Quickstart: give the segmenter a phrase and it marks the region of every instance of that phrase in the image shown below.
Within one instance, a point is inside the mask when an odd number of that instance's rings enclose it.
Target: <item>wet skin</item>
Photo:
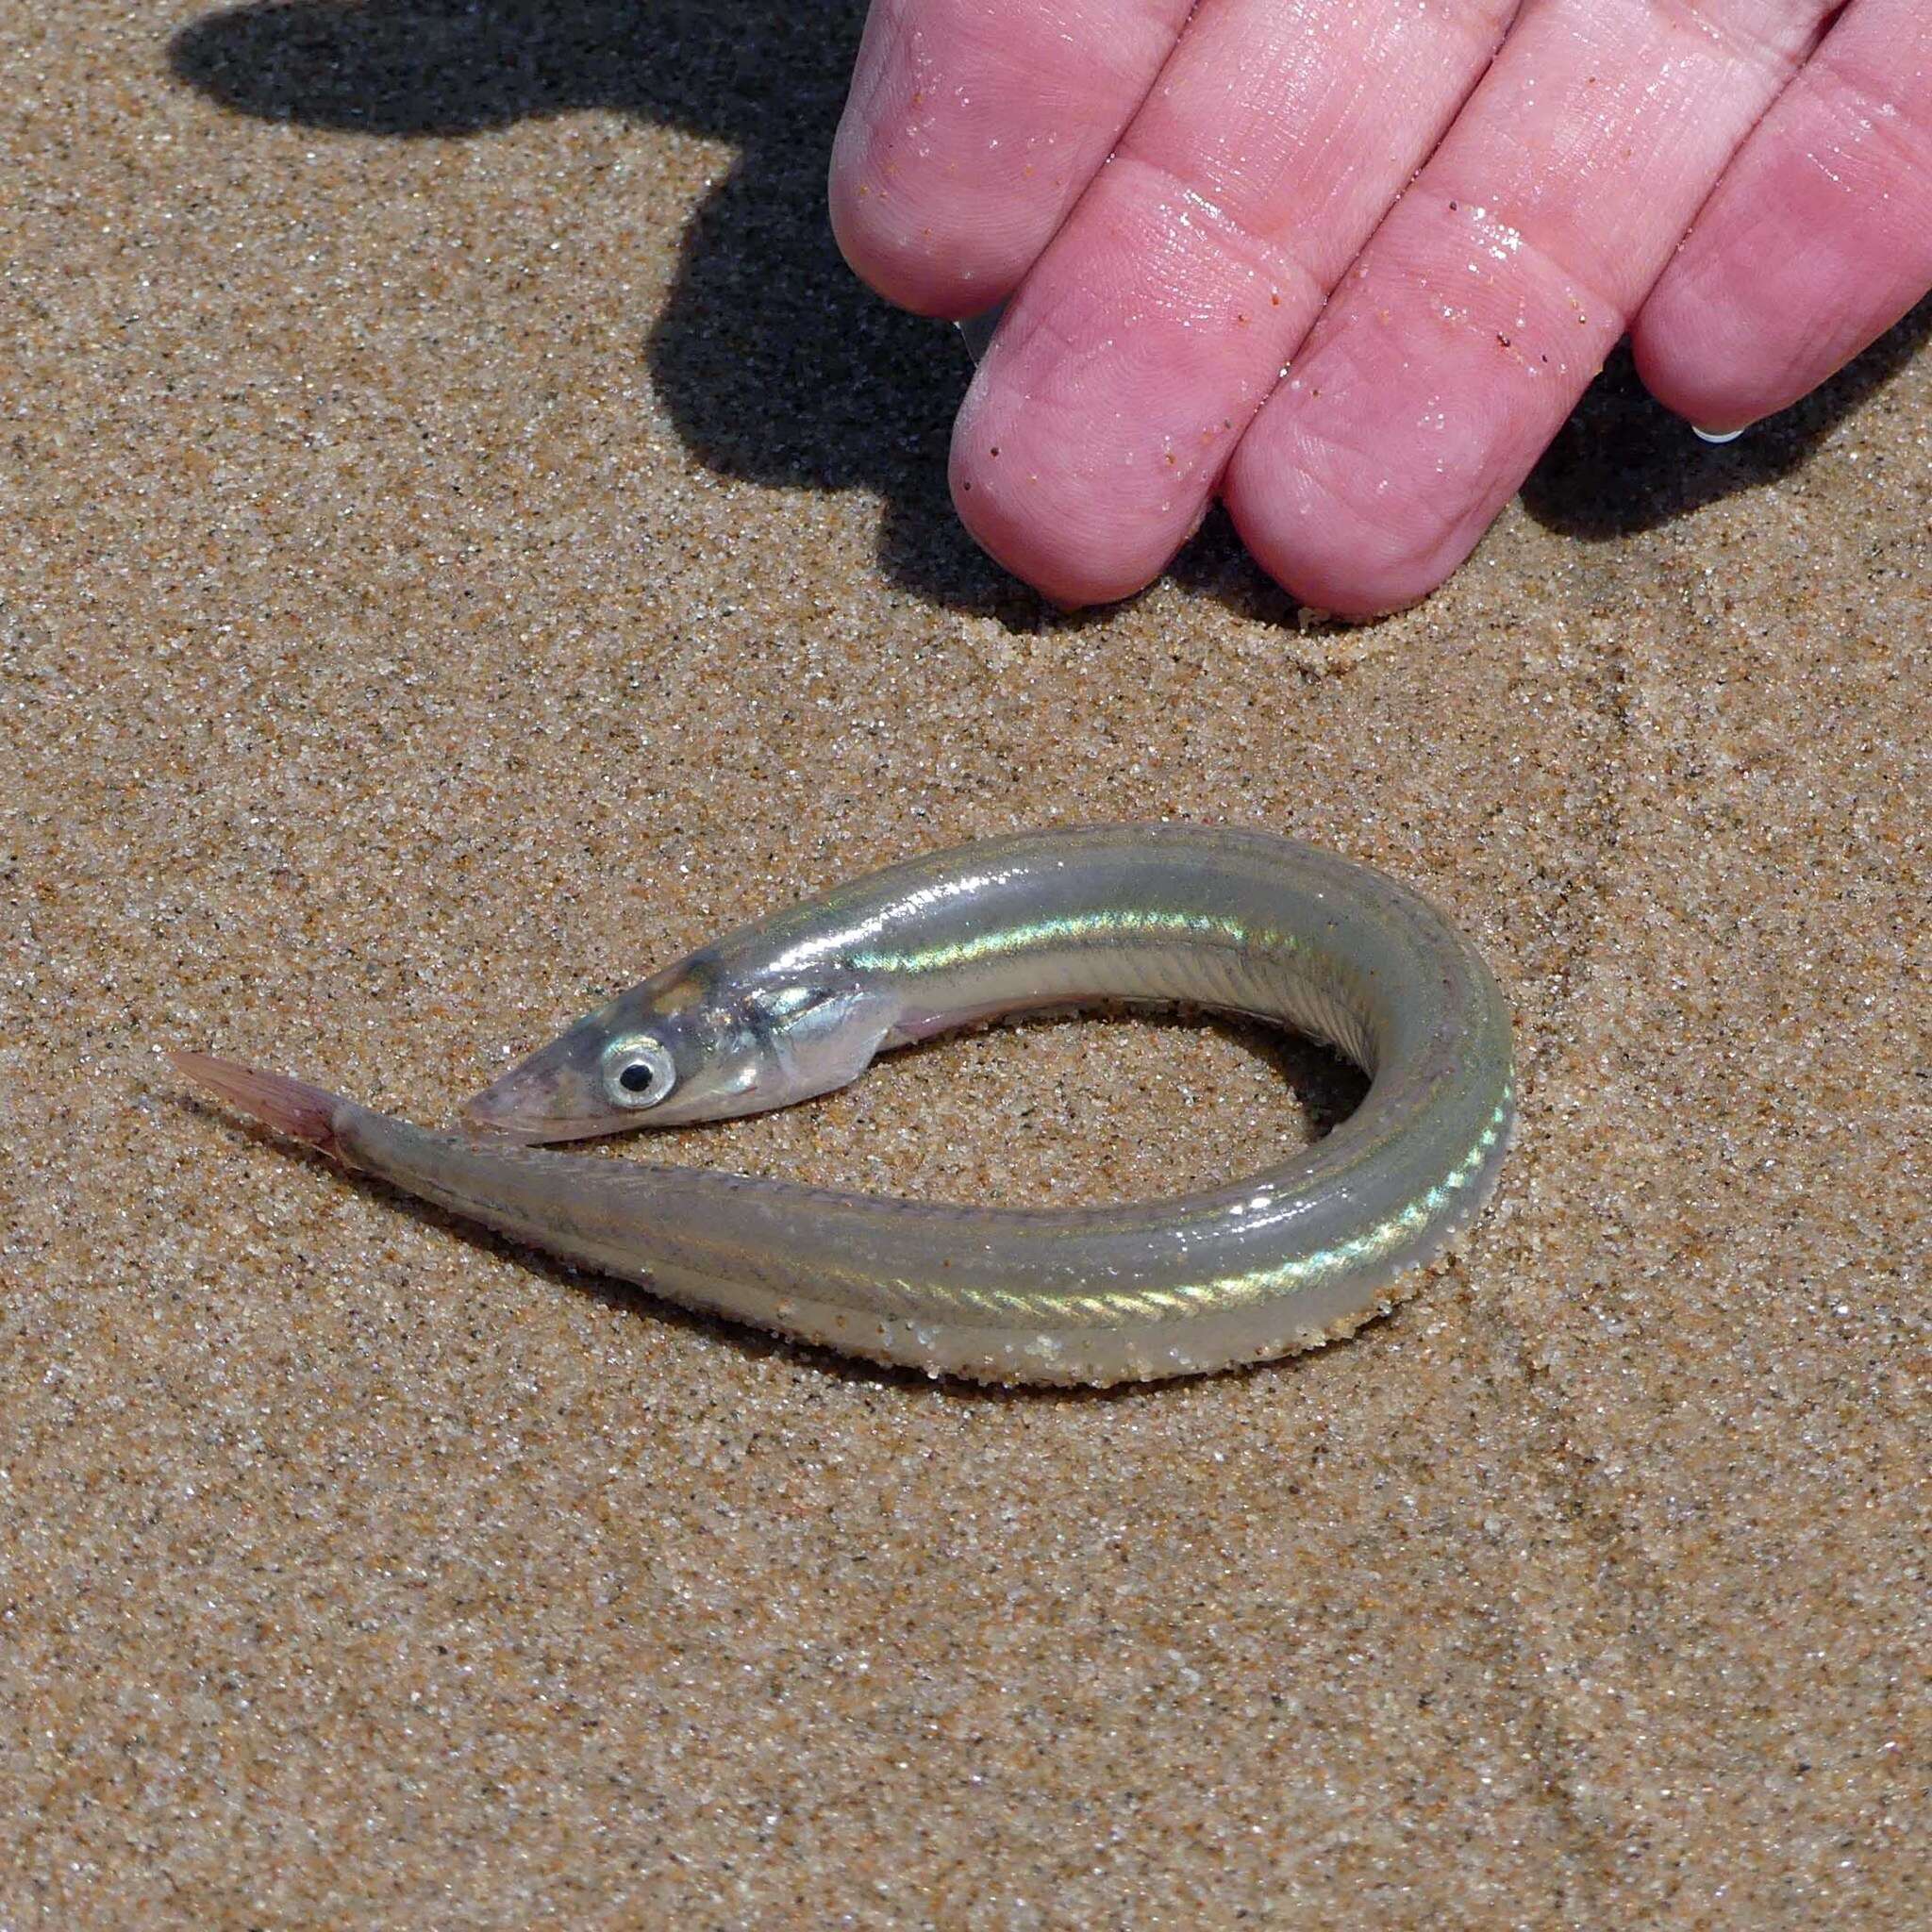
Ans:
[[[1064,606],[1121,598],[1156,576],[1218,492],[1260,564],[1307,604],[1367,616],[1424,595],[1463,561],[1627,329],[1642,377],[1662,403],[1712,432],[1730,433],[1799,399],[1932,289],[1932,8],[1913,0],[874,0],[832,163],[830,209],[846,258],[873,287],[906,308],[956,320],[1008,306],[957,419],[950,475],[958,514],[992,556]]]

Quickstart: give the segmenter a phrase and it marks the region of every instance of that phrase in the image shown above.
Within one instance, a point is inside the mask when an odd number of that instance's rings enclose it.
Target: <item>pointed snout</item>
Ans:
[[[541,1131],[541,1117],[515,1069],[470,1098],[463,1106],[463,1124],[470,1129],[535,1141],[545,1138]]]
[[[527,1057],[464,1104],[463,1120],[468,1129],[510,1138],[532,1144],[607,1134],[622,1124],[591,1092],[568,1035]]]

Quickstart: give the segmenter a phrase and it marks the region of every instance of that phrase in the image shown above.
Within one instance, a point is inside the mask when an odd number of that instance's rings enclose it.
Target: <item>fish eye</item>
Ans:
[[[608,1098],[619,1107],[633,1108],[657,1105],[668,1095],[676,1083],[676,1071],[671,1055],[661,1041],[650,1035],[641,1035],[619,1040],[607,1049],[603,1058],[603,1079]]]

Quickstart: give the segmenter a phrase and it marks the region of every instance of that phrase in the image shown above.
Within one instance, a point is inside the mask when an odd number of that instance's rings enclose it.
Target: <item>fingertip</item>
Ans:
[[[1054,355],[1035,357],[1052,334],[1024,314],[1002,333],[974,376],[955,423],[947,464],[952,498],[963,525],[991,557],[1065,611],[1119,601],[1138,592],[1159,575],[1203,505],[1209,479],[1144,448],[1145,435],[1121,439],[1093,408],[1093,389],[1080,381],[1063,385],[1064,369]],[[1145,411],[1124,408],[1122,413],[1140,425]],[[1177,500],[1186,496],[1188,514],[1176,517]]]
[[[1932,58],[1932,23],[1919,0],[1865,0],[1841,14],[1804,73],[1755,126],[1640,309],[1630,330],[1638,373],[1658,401],[1704,430],[1728,434],[1793,405],[1845,365],[1922,298],[1932,280],[1932,226],[1924,218],[1932,148],[1898,78]]]
[[[941,215],[918,209],[867,178],[862,166],[835,159],[828,185],[828,209],[834,241],[853,272],[881,298],[911,313],[949,322],[965,322],[994,305],[1012,290],[1026,263],[1008,264],[988,256],[980,237],[958,232]]]
[[[1027,473],[1011,485],[988,476],[985,467],[956,456],[949,477],[955,509],[969,534],[996,563],[1029,586],[1062,615],[1073,615],[1094,606],[1121,601],[1147,587],[1167,559],[1124,563],[1069,533],[1084,522],[1078,507],[1046,505],[1037,473]]]
[[[1713,304],[1692,288],[1667,282],[1634,321],[1631,331],[1633,358],[1640,379],[1659,404],[1678,416],[1706,442],[1722,443],[1736,440],[1746,428],[1790,399],[1780,395],[1767,370],[1767,344],[1754,336],[1750,309],[1739,303]]]
[[[1384,616],[1416,604],[1441,585],[1475,544],[1484,524],[1445,530],[1441,520],[1416,506],[1412,515],[1380,497],[1374,515],[1363,514],[1330,479],[1321,452],[1299,453],[1265,416],[1237,452],[1226,479],[1223,499],[1241,539],[1263,570],[1299,603],[1356,623]]]
[[[834,147],[829,193],[832,226],[845,258],[867,284],[901,308],[946,320],[964,320],[1013,292],[1088,186],[1159,69],[1189,9],[1185,0],[883,0],[871,10]]]
[[[910,312],[947,321],[965,320],[1008,294],[1030,260],[1032,250],[1008,233],[1011,224],[957,161],[914,167],[887,125],[880,95],[889,91],[883,78],[859,75],[834,141],[827,182],[828,213],[835,242],[851,269],[882,298]]]
[[[1423,559],[1369,558],[1338,553],[1319,543],[1291,548],[1259,534],[1252,536],[1237,518],[1237,526],[1260,567],[1299,605],[1351,623],[1361,623],[1388,616],[1424,600],[1445,581],[1454,565],[1438,567]]]
[[[1154,579],[1167,561],[1167,552],[1122,546],[1107,530],[1107,508],[1080,488],[1076,479],[1048,476],[1024,447],[969,441],[957,434],[948,474],[954,505],[963,525],[987,554],[1066,615],[1133,596]]]

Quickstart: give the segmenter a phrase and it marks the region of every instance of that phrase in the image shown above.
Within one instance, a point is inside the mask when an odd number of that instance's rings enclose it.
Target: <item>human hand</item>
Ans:
[[[841,247],[864,279],[903,308],[956,320],[1009,302],[958,417],[950,463],[954,500],[972,533],[1001,562],[1067,606],[1123,597],[1156,576],[1219,491],[1258,561],[1305,603],[1360,616],[1402,606],[1442,582],[1514,491],[1626,327],[1642,378],[1661,402],[1710,431],[1733,431],[1796,400],[1883,331],[1932,286],[1932,7],[1914,1],[1779,0],[874,0],[833,158],[830,207]]]

